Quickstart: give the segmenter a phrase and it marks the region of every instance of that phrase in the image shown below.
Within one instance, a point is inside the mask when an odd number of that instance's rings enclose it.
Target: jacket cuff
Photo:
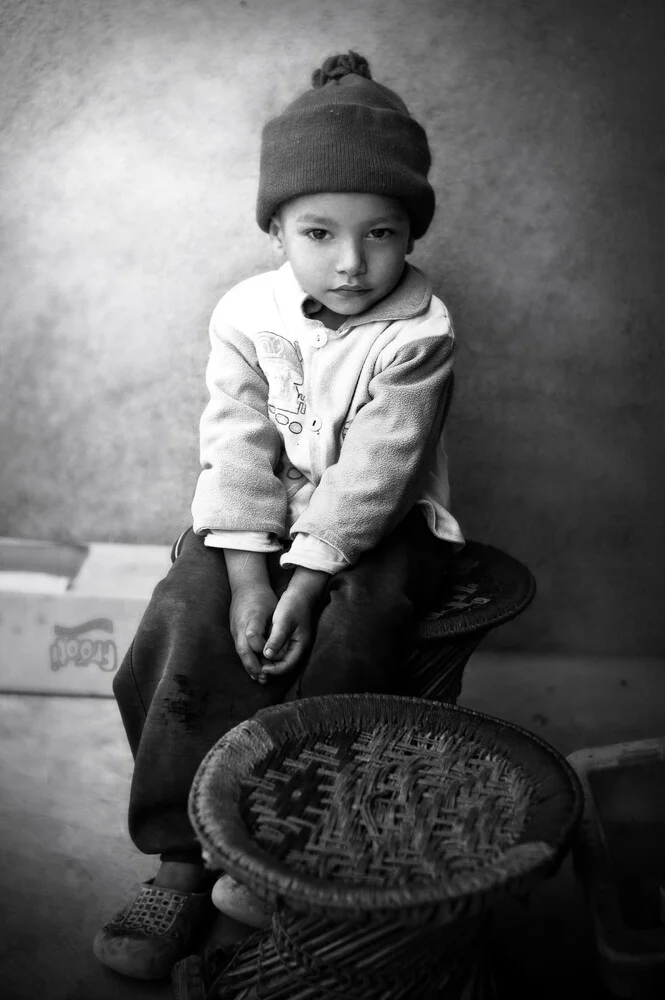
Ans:
[[[301,566],[305,568],[321,571],[334,575],[344,569],[348,568],[351,562],[335,547],[311,534],[297,533],[289,551],[284,553],[280,560],[281,566]]]
[[[281,551],[282,546],[271,533],[258,531],[254,532],[240,531],[212,530],[205,536],[204,544],[209,547],[268,553]]]

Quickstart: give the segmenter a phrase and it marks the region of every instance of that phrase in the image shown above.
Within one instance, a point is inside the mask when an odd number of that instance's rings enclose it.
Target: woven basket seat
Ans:
[[[454,703],[461,692],[463,671],[471,655],[490,630],[516,617],[529,606],[536,592],[535,580],[527,567],[515,558],[492,546],[469,540],[462,550],[454,556],[436,604],[422,615],[418,624],[413,651],[410,656],[405,674],[409,679],[403,694]]]
[[[534,577],[523,563],[494,546],[468,540],[464,547],[454,556],[437,606],[422,616],[417,635],[420,641],[445,639],[482,633],[517,616],[529,605],[535,594],[536,587]]]
[[[243,976],[263,975],[261,997],[397,997],[462,996],[461,971],[479,967],[469,950],[494,901],[508,893],[525,893],[559,866],[578,820],[582,802],[578,779],[565,759],[543,741],[519,727],[467,709],[416,698],[360,694],[311,698],[266,709],[225,735],[202,761],[190,794],[190,817],[209,865],[224,870],[276,908],[272,931],[258,943],[250,941],[221,980],[219,997],[241,996],[233,990]],[[449,981],[448,993],[435,992]]]

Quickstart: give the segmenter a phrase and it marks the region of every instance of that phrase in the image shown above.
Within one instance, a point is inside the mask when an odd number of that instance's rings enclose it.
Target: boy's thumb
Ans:
[[[274,624],[263,649],[263,655],[268,659],[275,658],[281,650],[287,638],[287,631],[284,625]]]

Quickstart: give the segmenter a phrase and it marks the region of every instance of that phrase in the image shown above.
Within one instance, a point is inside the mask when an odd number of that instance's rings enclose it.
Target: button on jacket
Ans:
[[[200,422],[201,471],[192,506],[194,531],[209,535],[208,544],[262,551],[278,550],[290,535],[294,540],[282,562],[334,572],[353,563],[394,528],[416,502],[423,505],[430,530],[439,538],[463,544],[461,529],[449,511],[449,483],[442,425],[455,351],[454,337],[447,309],[433,293],[424,274],[408,263],[397,289],[365,313],[350,317],[334,332],[307,313],[308,299],[288,265],[248,279],[231,289],[215,308],[210,325],[211,350],[206,379],[210,397]]]

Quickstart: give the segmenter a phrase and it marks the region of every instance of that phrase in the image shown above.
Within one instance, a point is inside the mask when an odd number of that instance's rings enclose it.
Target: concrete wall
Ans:
[[[329,53],[353,48],[368,56],[376,78],[400,92],[430,134],[439,207],[435,225],[414,254],[452,310],[461,347],[450,440],[455,512],[470,536],[504,547],[534,569],[541,591],[531,611],[496,634],[495,643],[544,650],[655,655],[665,652],[662,573],[665,478],[661,459],[664,418],[660,335],[664,324],[665,222],[662,64],[665,8],[658,0],[336,0],[104,0],[4,0],[0,5],[0,134],[1,454],[0,534],[50,539],[166,543],[185,525],[197,471],[197,422],[203,403],[208,316],[220,295],[237,280],[271,265],[266,241],[252,220],[261,122],[307,85],[310,71]]]

